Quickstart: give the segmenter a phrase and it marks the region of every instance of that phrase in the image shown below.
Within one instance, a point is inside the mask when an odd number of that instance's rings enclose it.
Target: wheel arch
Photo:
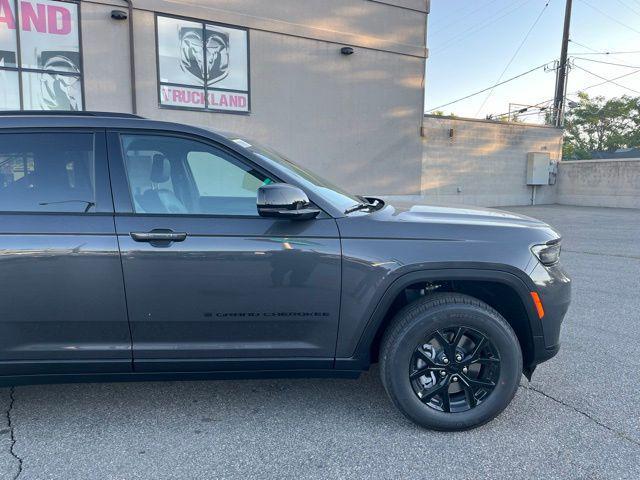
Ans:
[[[507,265],[493,266],[487,267],[457,267],[420,270],[404,274],[392,282],[381,297],[358,342],[352,359],[366,368],[372,363],[376,362],[380,341],[385,330],[397,312],[406,305],[433,291],[445,292],[449,291],[468,294],[488,304],[500,313],[510,323],[518,338],[523,354],[524,373],[529,377],[534,369],[535,350],[542,335],[542,327],[529,293],[535,290],[533,283],[524,272]],[[416,290],[423,290],[421,294],[416,294]]]

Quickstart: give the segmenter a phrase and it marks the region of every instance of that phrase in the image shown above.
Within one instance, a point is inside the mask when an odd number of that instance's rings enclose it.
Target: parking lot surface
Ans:
[[[508,210],[543,219],[556,227],[564,236],[562,260],[574,281],[574,300],[564,324],[560,354],[538,368],[530,384],[525,378],[512,404],[501,416],[479,429],[455,434],[426,431],[413,425],[395,410],[382,388],[375,368],[357,380],[312,379],[26,386],[0,389],[0,407],[5,412],[0,422],[0,479],[197,479],[232,478],[558,478],[571,479],[640,478],[640,295],[640,210],[555,206],[515,207]]]

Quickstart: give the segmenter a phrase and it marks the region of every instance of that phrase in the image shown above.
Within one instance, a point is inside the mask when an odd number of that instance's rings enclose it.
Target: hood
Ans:
[[[398,220],[424,222],[475,224],[520,227],[549,227],[543,222],[534,218],[501,210],[480,207],[454,206],[435,206],[421,205],[405,202],[392,202],[384,207],[394,210],[387,213],[394,217],[399,217]]]
[[[542,221],[529,217],[501,210],[477,207],[432,206],[392,201],[376,212],[360,212],[340,220],[342,235],[364,237],[422,239],[432,239],[470,241],[523,241],[530,244],[543,243],[560,237],[557,231]]]

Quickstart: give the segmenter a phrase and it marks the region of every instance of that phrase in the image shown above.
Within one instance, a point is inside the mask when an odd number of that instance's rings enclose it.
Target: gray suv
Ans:
[[[0,383],[6,385],[59,382],[286,376],[355,377],[378,361],[383,384],[394,404],[409,418],[422,426],[442,430],[459,430],[479,426],[499,414],[513,398],[523,373],[529,378],[537,365],[558,353],[560,325],[570,302],[570,281],[559,263],[560,237],[555,230],[538,220],[495,210],[390,204],[381,199],[350,194],[288,161],[276,152],[240,137],[172,123],[152,121],[130,115],[86,112],[74,114],[16,112],[0,114]]]

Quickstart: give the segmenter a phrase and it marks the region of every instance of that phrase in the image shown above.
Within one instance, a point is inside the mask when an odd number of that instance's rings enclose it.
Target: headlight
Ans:
[[[532,253],[537,257],[542,264],[549,266],[557,263],[559,260],[561,249],[561,244],[559,240],[557,241],[553,241],[553,243],[549,243],[542,245],[536,245],[531,248]]]

